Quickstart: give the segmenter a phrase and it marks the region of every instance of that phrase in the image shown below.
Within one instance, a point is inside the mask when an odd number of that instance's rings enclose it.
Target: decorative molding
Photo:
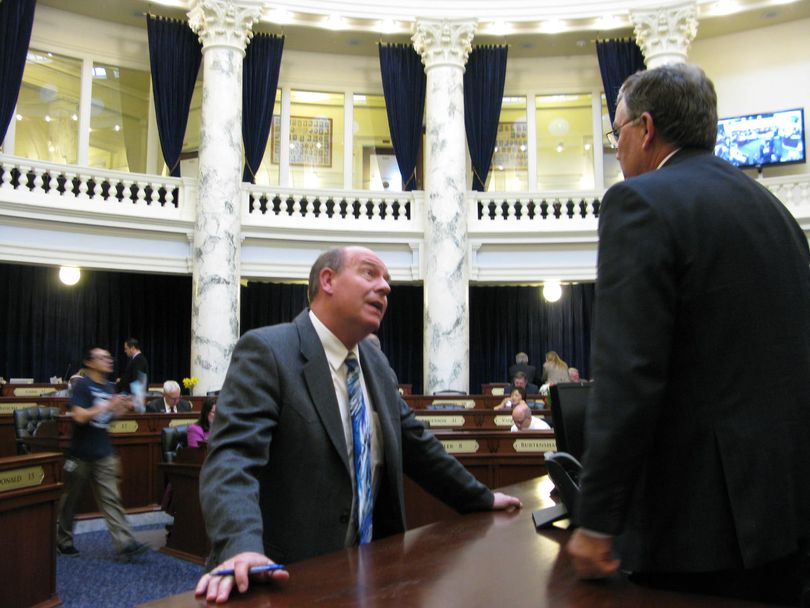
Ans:
[[[686,62],[689,46],[696,36],[698,27],[697,12],[697,6],[695,2],[686,3],[652,10],[631,12],[636,40],[644,55],[647,68],[654,68],[665,64]]]
[[[187,15],[191,29],[198,34],[204,50],[211,47],[222,46],[230,47],[238,50],[244,54],[246,46],[253,35],[252,25],[257,22],[261,15],[261,7],[256,5],[244,5],[228,0],[197,0]]]
[[[471,43],[477,29],[477,19],[458,20],[438,19],[417,19],[414,25],[414,32],[411,38],[415,49],[421,57],[426,70],[442,65],[455,66],[464,69],[471,47]]]

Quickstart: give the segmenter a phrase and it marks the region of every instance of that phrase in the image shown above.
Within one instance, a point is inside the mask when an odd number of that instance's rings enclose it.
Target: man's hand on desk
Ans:
[[[613,537],[599,537],[590,535],[580,529],[576,529],[566,547],[568,552],[572,557],[575,570],[581,579],[602,579],[612,574],[619,568],[620,560],[613,558],[612,551]]]
[[[261,554],[253,552],[243,552],[221,563],[209,573],[204,574],[199,581],[195,589],[195,595],[199,597],[204,595],[207,602],[225,603],[230,595],[235,581],[239,592],[243,593],[248,590],[250,577],[259,582],[268,582],[272,580],[276,582],[286,582],[289,578],[289,572],[282,570],[263,572],[251,575],[247,574],[251,567],[272,564],[272,560]],[[226,569],[233,569],[235,573],[231,576],[218,576],[212,573]]]
[[[494,500],[492,510],[505,510],[514,508],[518,509],[522,508],[522,503],[518,498],[498,492],[494,492]]]

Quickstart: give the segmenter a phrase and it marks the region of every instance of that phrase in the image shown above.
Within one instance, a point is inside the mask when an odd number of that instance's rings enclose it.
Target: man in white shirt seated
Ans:
[[[150,401],[146,406],[146,411],[156,413],[169,413],[188,412],[192,410],[192,406],[189,401],[180,399],[181,390],[177,381],[169,380],[164,383],[163,388],[163,397]]]
[[[512,413],[512,418],[514,423],[511,428],[512,432],[532,430],[550,430],[551,427],[539,417],[533,417],[529,406],[524,403],[522,403],[513,408]]]

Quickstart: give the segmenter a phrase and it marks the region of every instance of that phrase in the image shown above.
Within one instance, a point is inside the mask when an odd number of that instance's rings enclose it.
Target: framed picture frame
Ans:
[[[492,168],[502,168],[506,170],[526,170],[528,166],[527,145],[527,124],[523,122],[500,122],[498,126],[496,140],[496,150],[493,155]]]
[[[314,117],[290,116],[290,149],[289,162],[290,166],[301,166],[332,167],[332,118]],[[271,164],[280,164],[280,116],[274,114],[271,127]]]

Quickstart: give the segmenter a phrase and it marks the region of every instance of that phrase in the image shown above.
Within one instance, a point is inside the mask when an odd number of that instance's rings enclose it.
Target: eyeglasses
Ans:
[[[620,132],[623,127],[637,121],[639,117],[629,120],[607,132],[605,134],[611,147],[616,148],[618,145],[618,140],[620,136]]]

